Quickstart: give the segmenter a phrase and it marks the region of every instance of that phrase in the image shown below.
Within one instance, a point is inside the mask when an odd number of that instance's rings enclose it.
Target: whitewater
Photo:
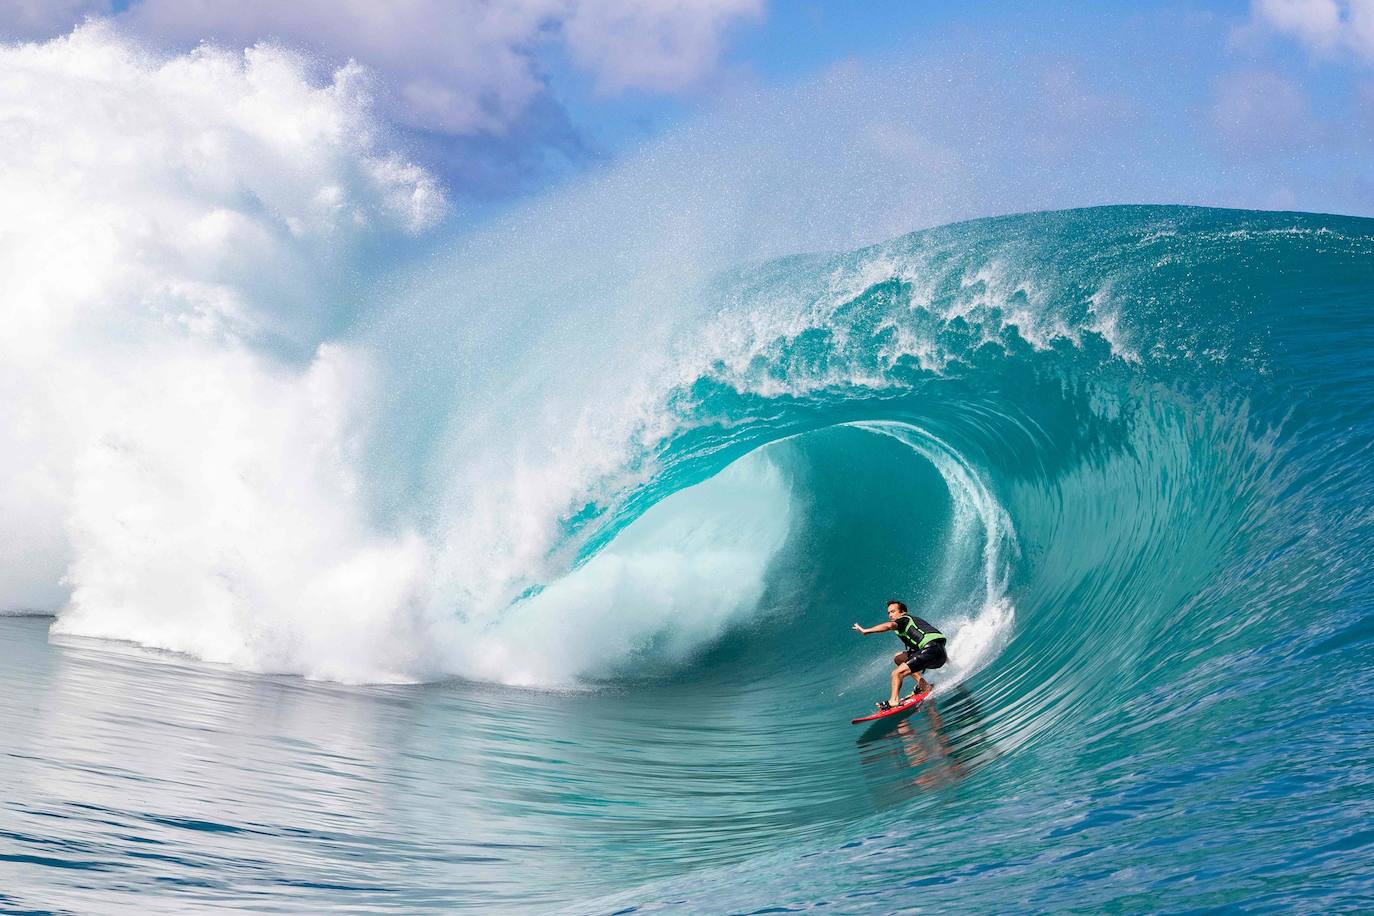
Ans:
[[[686,187],[672,179],[679,143],[454,238],[441,229],[452,204],[431,177],[389,147],[357,67],[321,79],[300,59],[270,46],[159,58],[93,23],[58,41],[3,49],[0,158],[0,547],[1,711],[0,907],[17,910],[182,912],[194,909],[622,912],[1212,910],[1357,911],[1370,905],[1374,548],[1374,219],[1172,206],[1109,206],[974,219],[826,253],[757,232],[756,182]],[[887,599],[900,598],[951,636],[933,701],[899,727],[866,732],[846,724],[882,695],[896,642],[856,637],[849,624],[879,622]]]

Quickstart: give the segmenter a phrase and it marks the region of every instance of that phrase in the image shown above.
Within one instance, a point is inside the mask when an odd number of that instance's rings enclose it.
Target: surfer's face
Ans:
[[[887,613],[890,619],[894,620],[901,615],[901,611],[897,605],[893,604],[887,606]]]

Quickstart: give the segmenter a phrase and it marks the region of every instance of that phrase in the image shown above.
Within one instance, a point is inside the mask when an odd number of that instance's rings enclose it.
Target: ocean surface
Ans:
[[[299,330],[176,364],[187,384],[129,357],[155,379],[74,463],[62,599],[52,614],[0,618],[0,912],[181,913],[220,907],[251,911],[637,913],[1371,912],[1374,897],[1374,219],[1124,205],[988,219],[926,230],[846,254],[805,254],[607,293],[616,264],[548,277],[490,267],[501,233],[397,277],[385,302],[322,323],[333,344],[301,348]],[[851,631],[883,620],[886,599],[901,598],[951,636],[933,699],[901,724],[849,725],[885,693],[896,637]],[[368,354],[367,384],[349,382],[357,353]]]

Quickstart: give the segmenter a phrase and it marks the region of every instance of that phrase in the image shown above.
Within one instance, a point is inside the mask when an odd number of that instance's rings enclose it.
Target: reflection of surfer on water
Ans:
[[[966,770],[952,751],[937,707],[933,704],[927,706],[924,718],[930,727],[921,729],[912,728],[911,719],[900,722],[894,732],[898,750],[915,773],[911,783],[922,789],[932,789],[953,784],[966,775]]]
[[[985,740],[981,712],[972,694],[960,685],[936,702],[929,702],[913,717],[892,724],[877,722],[858,741],[862,765],[877,794],[888,797],[885,802],[895,804],[907,797],[911,788],[926,790],[948,787],[960,781],[994,756],[992,746]]]

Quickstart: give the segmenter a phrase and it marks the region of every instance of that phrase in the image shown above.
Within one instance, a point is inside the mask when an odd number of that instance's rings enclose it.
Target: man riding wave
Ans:
[[[887,603],[888,622],[865,628],[856,622],[852,628],[864,635],[894,630],[907,649],[895,655],[893,660],[896,667],[892,673],[890,699],[876,703],[879,710],[886,710],[898,705],[901,683],[907,677],[915,677],[917,687],[907,699],[929,691],[932,687],[922,676],[925,671],[940,668],[946,663],[946,637],[927,621],[909,613],[905,603],[894,599]]]

